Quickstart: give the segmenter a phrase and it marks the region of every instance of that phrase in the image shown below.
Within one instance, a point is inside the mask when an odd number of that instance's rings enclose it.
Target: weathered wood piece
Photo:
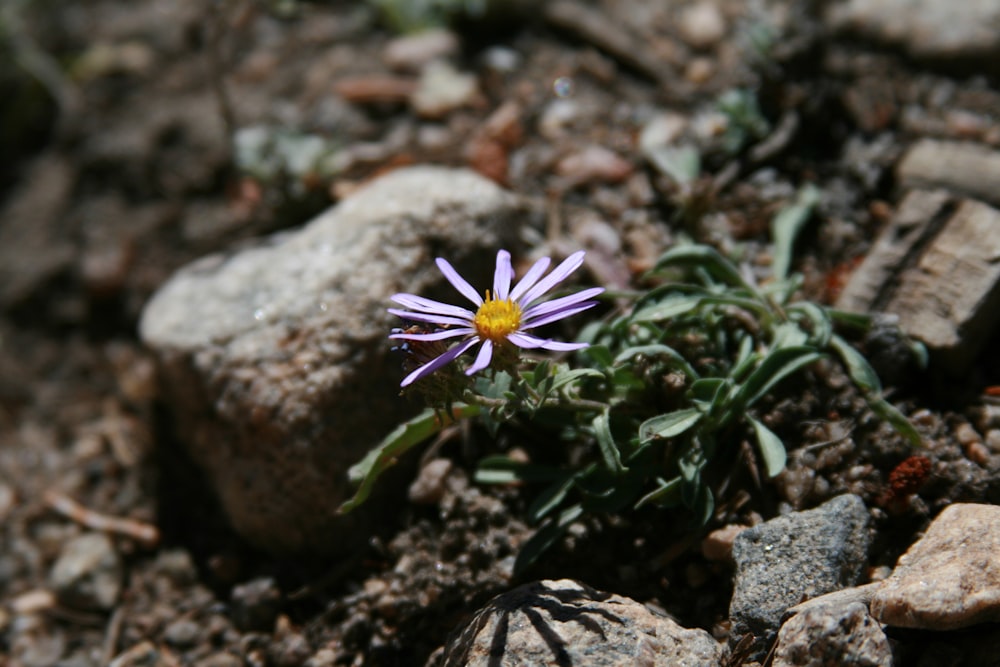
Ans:
[[[901,329],[923,342],[953,371],[962,372],[971,363],[1000,319],[1000,211],[979,201],[953,198],[940,191],[913,191],[903,199],[896,214],[882,233],[872,250],[851,278],[837,302],[838,308],[858,312],[878,311],[897,315]]]
[[[944,188],[956,193],[979,199],[1000,206],[1000,152],[978,144],[962,142],[922,139],[909,149],[900,162],[897,169],[897,177],[904,187],[925,189]]]

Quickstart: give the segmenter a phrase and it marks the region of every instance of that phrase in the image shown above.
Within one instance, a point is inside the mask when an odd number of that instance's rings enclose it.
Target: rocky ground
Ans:
[[[1000,208],[1000,12],[992,2],[650,0],[489,3],[491,14],[459,16],[446,27],[406,37],[375,2],[83,2],[66,5],[34,0],[0,9],[3,166],[0,176],[0,665],[492,665],[503,648],[508,664],[747,664],[996,665],[1000,592],[1000,359],[996,352]],[[444,254],[475,276],[501,246],[511,248],[522,272],[536,256],[589,251],[581,281],[628,290],[663,251],[684,238],[709,243],[761,274],[773,263],[771,219],[811,182],[819,200],[796,244],[791,268],[803,275],[802,297],[857,310],[890,313],[931,351],[925,372],[900,361],[898,340],[883,328],[857,342],[879,370],[891,401],[916,425],[926,445],[917,451],[873,415],[837,367],[820,364],[806,383],[774,392],[766,420],[787,439],[789,468],[773,481],[755,479],[741,458],[707,528],[698,531],[681,509],[585,518],[528,571],[513,574],[517,551],[536,528],[526,518],[533,489],[476,485],[471,476],[479,457],[498,450],[551,451],[531,430],[450,429],[394,470],[376,501],[346,520],[334,512],[349,492],[344,470],[419,405],[397,397],[401,362],[389,353],[387,295],[442,288],[431,258]]]

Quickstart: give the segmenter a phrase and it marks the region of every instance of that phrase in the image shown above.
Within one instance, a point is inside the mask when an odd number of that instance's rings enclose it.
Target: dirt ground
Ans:
[[[803,296],[829,304],[891,214],[901,193],[892,167],[920,137],[969,140],[1000,147],[1000,86],[969,63],[916,62],[901,52],[838,33],[823,21],[825,3],[703,2],[716,13],[685,15],[687,4],[644,0],[510,4],[487,18],[462,17],[437,41],[394,59],[398,35],[369,3],[227,0],[212,3],[31,0],[4,7],[0,35],[2,107],[0,193],[0,666],[101,665],[423,665],[462,619],[495,594],[534,579],[571,577],[659,608],[683,624],[727,637],[732,565],[706,558],[688,516],[654,510],[582,521],[529,572],[513,577],[512,559],[531,529],[522,517],[531,496],[524,489],[479,487],[469,480],[478,455],[494,446],[485,433],[457,433],[437,452],[456,466],[447,503],[407,506],[353,559],[335,563],[277,560],[247,548],[229,529],[196,470],[171,444],[169,411],[159,401],[154,362],[135,332],[143,304],[174,270],[210,252],[231,249],[262,234],[298,227],[367,180],[398,166],[421,163],[469,166],[540,205],[539,243],[582,245],[601,258],[594,281],[626,287],[674,240],[687,236],[765,262],[771,217],[807,182],[823,191],[817,214],[797,243],[793,268],[805,276]],[[1000,356],[991,348],[960,378],[935,365],[922,374],[897,361],[892,343],[874,336],[858,342],[881,372],[893,402],[918,426],[928,445],[918,453],[872,415],[839,370],[830,366],[773,396],[767,423],[798,444],[782,477],[758,486],[744,473],[725,493],[709,527],[753,523],[848,492],[859,493],[875,514],[878,535],[871,566],[891,566],[942,506],[957,501],[1000,503],[1000,406]],[[640,140],[654,117],[682,123],[701,149],[701,175],[681,186],[646,158]],[[82,533],[107,532],[109,544],[91,544],[110,576],[94,591],[60,589],[54,567]],[[888,476],[911,453],[925,457],[930,473],[913,497],[893,498]],[[419,61],[436,48],[454,66],[441,74],[447,85],[418,100]],[[755,93],[757,108],[744,100],[725,122],[718,114],[720,96],[740,90]],[[324,157],[303,167],[295,161],[306,145]],[[614,19],[596,31],[585,20],[595,12]]]

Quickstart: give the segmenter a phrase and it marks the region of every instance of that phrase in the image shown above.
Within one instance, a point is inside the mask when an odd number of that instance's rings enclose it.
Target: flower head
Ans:
[[[500,250],[497,255],[492,291],[487,289],[482,297],[445,259],[439,258],[435,262],[448,281],[464,296],[476,306],[475,311],[406,293],[395,294],[390,299],[410,310],[389,309],[390,313],[409,320],[429,323],[441,328],[437,331],[425,333],[396,332],[389,338],[418,341],[440,341],[453,338],[462,338],[460,342],[410,373],[400,384],[404,387],[441,368],[479,343],[480,348],[466,374],[471,375],[490,366],[496,347],[510,345],[526,349],[540,348],[557,351],[571,351],[587,347],[587,343],[569,343],[540,338],[526,332],[576,314],[596,305],[592,298],[603,292],[603,288],[591,288],[564,297],[539,302],[542,297],[583,264],[584,250],[574,253],[543,277],[551,261],[548,257],[540,258],[516,285],[510,288],[514,275],[509,251]]]

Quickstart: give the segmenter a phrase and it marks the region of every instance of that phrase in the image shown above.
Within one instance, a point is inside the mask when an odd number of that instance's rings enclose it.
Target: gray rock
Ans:
[[[736,566],[734,594],[730,606],[730,617],[733,623],[731,636],[734,641],[750,632],[758,639],[755,645],[760,648],[770,644],[786,610],[806,599],[855,585],[863,573],[870,543],[869,514],[862,500],[856,495],[841,495],[816,508],[779,517],[741,532],[735,539],[732,551]]]
[[[447,667],[538,665],[586,665],[590,667],[631,666],[698,667],[721,664],[721,646],[706,631],[684,629],[673,621],[655,614],[634,600],[616,595],[599,592],[572,580],[546,580],[525,585],[497,597],[476,613],[471,622],[450,638],[444,650],[440,664]]]
[[[270,632],[274,630],[274,625],[281,608],[281,594],[274,580],[270,578],[263,577],[248,582],[235,587],[232,592],[231,600],[232,610],[232,620],[238,629],[244,632]]]
[[[60,602],[70,607],[89,610],[110,610],[117,604],[121,590],[123,571],[121,560],[110,539],[102,533],[87,533],[74,538],[65,544],[50,573],[50,584]]]
[[[993,0],[963,0],[959,2],[948,2],[944,0],[850,0],[844,3],[832,3],[828,17],[830,23],[836,28],[863,35],[880,42],[901,47],[912,56],[919,58],[968,60],[1000,56],[1000,4]]]
[[[811,605],[786,621],[779,631],[773,667],[840,667],[845,664],[859,667],[891,667],[893,660],[892,652],[887,638],[880,624],[870,617],[866,604],[857,601],[840,604]]]
[[[165,393],[172,406],[177,430],[191,457],[203,468],[234,528],[253,544],[273,552],[309,551],[334,553],[352,548],[373,522],[363,512],[339,516],[336,510],[350,492],[345,472],[398,423],[413,414],[418,407],[399,398],[400,362],[389,355],[388,332],[399,322],[386,312],[389,295],[402,290],[453,301],[457,293],[444,281],[432,259],[444,255],[472,280],[487,284],[496,250],[515,237],[522,209],[517,199],[471,171],[417,167],[393,172],[372,183],[293,234],[279,236],[228,257],[212,256],[180,270],[147,304],[140,326],[141,338],[158,356]]]
[[[191,620],[183,619],[178,619],[167,625],[164,631],[164,639],[170,644],[177,647],[184,648],[192,647],[198,643],[201,635],[201,626],[197,623]]]
[[[931,524],[924,535],[900,559],[891,576],[883,581],[872,597],[871,615],[887,625],[935,630],[958,629],[981,623],[1000,621],[1000,506],[974,504],[954,504],[945,508]]]

